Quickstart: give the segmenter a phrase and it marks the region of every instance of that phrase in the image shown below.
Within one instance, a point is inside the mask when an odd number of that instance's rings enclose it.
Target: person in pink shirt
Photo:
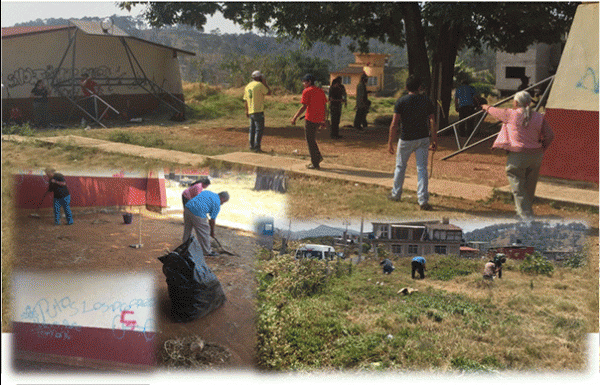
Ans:
[[[191,184],[191,186],[185,190],[182,194],[182,199],[184,208],[187,202],[199,194],[204,189],[210,185],[210,181],[208,178],[204,178],[198,180]]]
[[[320,170],[320,164],[323,159],[318,147],[316,140],[316,132],[321,127],[326,126],[327,115],[328,111],[326,107],[328,101],[324,91],[315,85],[315,77],[310,74],[306,74],[302,79],[304,88],[301,99],[302,105],[291,120],[291,124],[295,125],[297,119],[306,111],[305,118],[305,136],[311,158],[311,162],[306,168]]]
[[[507,177],[513,194],[517,215],[522,219],[530,219],[534,216],[532,207],[537,182],[544,152],[554,139],[554,133],[543,115],[531,109],[531,95],[525,91],[520,91],[514,96],[512,109],[502,109],[483,104],[482,108],[494,117],[503,122],[502,127],[492,147],[506,150],[508,154],[506,168]]]

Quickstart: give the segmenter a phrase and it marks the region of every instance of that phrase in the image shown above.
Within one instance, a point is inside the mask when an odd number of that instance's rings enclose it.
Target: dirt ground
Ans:
[[[40,210],[41,218],[37,219],[30,216],[31,210],[17,210],[14,245],[15,253],[14,269],[80,272],[100,271],[104,272],[135,273],[152,272],[157,278],[158,331],[157,346],[159,351],[166,340],[191,336],[198,336],[206,342],[220,345],[231,353],[231,358],[225,366],[240,368],[253,368],[255,363],[255,306],[254,259],[257,248],[251,233],[217,226],[216,235],[224,249],[239,256],[233,256],[222,253],[215,257],[207,257],[206,262],[221,282],[227,298],[224,305],[205,317],[189,323],[175,323],[170,318],[170,302],[161,262],[157,259],[180,244],[183,231],[183,221],[146,212],[142,224],[142,248],[134,249],[129,246],[138,243],[139,229],[136,215],[132,224],[126,225],[120,212],[92,212],[74,209],[75,224],[54,226],[50,209]]]
[[[393,172],[396,157],[388,153],[387,146],[389,126],[373,124],[373,119],[369,118],[370,126],[365,130],[360,132],[350,127],[348,119],[354,115],[346,112],[339,133],[344,137],[338,140],[330,139],[328,130],[322,129],[317,134],[317,141],[325,163],[345,165],[379,171]],[[434,156],[434,177],[444,179],[481,184],[496,187],[507,185],[504,168],[506,159],[504,151],[491,150],[492,140],[483,143],[459,155],[444,161],[441,159],[457,150],[456,137],[443,134],[438,139],[438,148]],[[177,141],[188,143],[201,143],[211,148],[224,147],[230,152],[248,149],[248,127],[236,123],[235,126],[209,124],[201,123],[187,123],[169,128],[151,125],[147,126],[127,127],[128,131],[144,133],[155,133],[159,130],[168,136],[177,135]],[[262,142],[262,150],[277,155],[310,158],[304,136],[304,126],[301,121],[295,126],[291,126],[288,121],[270,119],[267,112],[265,130]],[[416,175],[414,155],[410,160],[407,170],[407,175]],[[473,138],[470,143],[483,139],[483,135]],[[467,138],[461,138],[463,143]]]

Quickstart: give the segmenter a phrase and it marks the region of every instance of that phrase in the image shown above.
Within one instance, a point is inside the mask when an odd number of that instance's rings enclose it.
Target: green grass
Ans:
[[[566,299],[557,300],[547,291],[557,284],[545,276],[535,284],[545,289],[528,290],[529,277],[516,269],[511,270],[509,279],[500,280],[488,288],[477,288],[481,280],[481,261],[461,260],[454,257],[428,256],[429,271],[426,281],[411,280],[409,263],[399,260],[393,275],[382,275],[377,260],[368,257],[363,263],[336,275],[335,264],[316,261],[297,262],[290,255],[270,256],[258,262],[258,318],[257,325],[259,366],[264,369],[279,371],[306,371],[322,369],[395,370],[418,370],[427,369],[486,372],[499,370],[572,369],[581,368],[585,362],[584,346],[587,323],[575,304]],[[407,286],[418,288],[417,292],[407,296],[397,294],[400,289]],[[563,282],[571,289],[578,281]],[[563,342],[566,337],[570,341],[565,348]]]

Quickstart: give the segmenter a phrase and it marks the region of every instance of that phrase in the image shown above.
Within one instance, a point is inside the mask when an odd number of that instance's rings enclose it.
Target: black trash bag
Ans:
[[[172,303],[171,310],[172,318],[177,322],[188,322],[203,317],[219,307],[226,301],[226,297],[218,279],[206,264],[204,258],[201,247],[194,237],[190,238],[167,255],[158,258],[163,264],[163,269],[168,287],[169,297]]]

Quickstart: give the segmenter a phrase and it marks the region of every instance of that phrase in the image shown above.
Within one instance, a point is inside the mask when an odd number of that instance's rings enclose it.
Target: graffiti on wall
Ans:
[[[88,74],[97,79],[111,78],[116,80],[113,82],[118,83],[118,79],[125,79],[129,74],[119,66],[112,67],[104,66],[76,68],[74,72],[71,68],[64,68],[56,69],[51,64],[44,68],[37,68],[23,67],[15,69],[12,73],[7,74],[6,78],[3,82],[4,86],[10,89],[14,89],[18,87],[29,86],[33,87],[38,80],[42,80],[49,84],[56,74],[56,82],[60,82],[68,80],[74,77],[79,80],[83,74]],[[108,94],[113,92],[114,86],[103,86],[103,93]]]
[[[581,78],[576,84],[576,88],[579,88],[587,90],[597,95],[599,94],[599,80],[597,76],[596,71],[590,67],[588,67]]]
[[[101,318],[110,323],[114,338],[122,339],[127,331],[133,331],[142,332],[147,341],[153,340],[154,336],[155,319],[135,313],[137,309],[147,309],[140,313],[147,313],[148,308],[152,309],[155,305],[153,298],[136,298],[125,302],[117,300],[87,302],[75,300],[68,296],[60,298],[41,298],[34,303],[26,305],[20,316],[23,321],[27,321],[37,324],[35,331],[38,337],[46,339],[53,339],[70,340],[75,333],[81,332],[82,325],[77,323],[77,316],[86,315],[92,315],[96,318]]]

